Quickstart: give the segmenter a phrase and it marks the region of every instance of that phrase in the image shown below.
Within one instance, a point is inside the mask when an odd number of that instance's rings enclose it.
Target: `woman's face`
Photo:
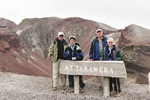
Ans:
[[[113,42],[112,41],[108,41],[107,43],[109,47],[113,47]]]

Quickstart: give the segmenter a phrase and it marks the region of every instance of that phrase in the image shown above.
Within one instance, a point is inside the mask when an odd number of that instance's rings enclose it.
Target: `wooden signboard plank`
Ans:
[[[123,61],[74,61],[64,60],[60,60],[60,67],[59,71],[61,74],[74,75],[89,75],[98,76],[111,77],[126,78],[127,78],[127,75],[125,65]]]

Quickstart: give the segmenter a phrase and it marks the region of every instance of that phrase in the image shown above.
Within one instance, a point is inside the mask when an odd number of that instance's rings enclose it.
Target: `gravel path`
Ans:
[[[102,93],[102,89],[100,92],[98,89],[99,85],[95,83],[90,83],[86,81],[84,82],[86,83],[85,92],[81,94],[77,95],[74,94],[69,92],[68,93],[69,89],[67,86],[67,90],[61,90],[60,88],[56,91],[53,92],[52,89],[52,82],[51,78],[40,77],[30,76],[23,75],[5,72],[6,73],[0,72],[0,100],[150,100],[150,93],[148,93],[148,85],[131,84],[122,84],[122,91],[121,96],[117,97],[112,97],[104,98]]]

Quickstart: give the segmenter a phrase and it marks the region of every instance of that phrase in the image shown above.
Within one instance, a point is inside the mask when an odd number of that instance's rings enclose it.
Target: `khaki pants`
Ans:
[[[103,87],[103,76],[97,76],[98,81],[100,82]],[[102,57],[100,57],[100,61],[103,61]],[[100,85],[99,89],[101,90],[102,87]]]
[[[53,66],[52,71],[53,75],[52,73],[53,87],[57,87],[58,85],[59,82],[60,84],[60,86],[64,87],[66,84],[66,75],[60,74],[59,71],[59,66],[60,64],[58,60],[57,62],[53,62]]]

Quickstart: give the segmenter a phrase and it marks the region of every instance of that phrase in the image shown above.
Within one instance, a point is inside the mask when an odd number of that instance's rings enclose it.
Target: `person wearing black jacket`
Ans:
[[[69,39],[69,45],[65,50],[64,56],[65,60],[79,61],[84,59],[83,58],[84,56],[82,50],[81,52],[81,48],[80,48],[78,43],[76,43],[76,37],[74,36],[70,36]],[[74,84],[74,76],[72,75],[67,76],[69,77],[69,87],[71,88],[71,92],[75,91],[73,90]],[[82,76],[80,74],[79,79],[80,91],[83,92],[83,88],[85,87],[85,84],[84,84]]]

